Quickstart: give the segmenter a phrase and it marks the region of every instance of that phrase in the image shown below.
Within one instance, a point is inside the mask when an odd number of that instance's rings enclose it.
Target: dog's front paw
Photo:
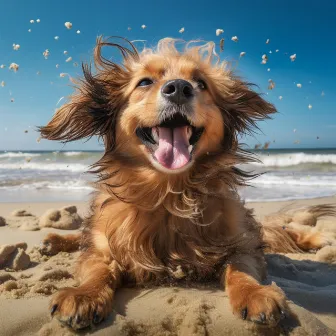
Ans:
[[[267,286],[263,286],[259,285],[254,287],[245,295],[237,295],[230,300],[234,313],[245,320],[249,320],[254,322],[271,326],[274,326],[289,313],[289,308],[287,304],[285,295],[281,289],[274,284]]]
[[[111,304],[106,302],[99,294],[94,292],[85,290],[84,288],[79,287],[77,288],[65,288],[56,293],[52,299],[50,305],[50,312],[52,316],[57,318],[62,323],[75,330],[82,329],[92,325],[100,323],[110,312],[111,308]]]

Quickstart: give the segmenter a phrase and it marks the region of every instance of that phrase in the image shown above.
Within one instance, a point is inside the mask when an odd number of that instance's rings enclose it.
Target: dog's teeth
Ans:
[[[193,149],[193,145],[189,145],[188,148],[189,153],[191,153],[192,149]]]
[[[192,134],[192,127],[188,126],[187,129],[187,136],[188,140],[191,138]]]
[[[153,128],[152,129],[152,137],[154,140],[154,141],[158,143],[159,142],[158,129],[159,128],[155,127]]]

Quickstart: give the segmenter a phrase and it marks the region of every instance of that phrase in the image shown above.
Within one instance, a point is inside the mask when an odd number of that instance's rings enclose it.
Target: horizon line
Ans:
[[[0,152],[25,152],[23,151],[30,152],[104,152],[104,150],[92,149],[71,149],[67,150],[61,149],[62,150],[52,149],[40,149],[42,150],[36,149],[0,149]],[[246,147],[241,147],[245,150],[247,149],[250,150],[258,151],[279,150],[286,150],[291,149],[291,150],[295,149],[300,150],[310,150],[314,149],[315,150],[332,149],[336,149],[336,147],[299,147],[301,148],[293,147],[288,147],[270,148],[266,149],[260,148],[258,149]]]

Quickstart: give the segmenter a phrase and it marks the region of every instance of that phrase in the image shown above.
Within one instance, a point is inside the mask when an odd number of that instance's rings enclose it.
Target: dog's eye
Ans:
[[[200,90],[205,90],[207,87],[205,81],[204,81],[200,79],[198,80],[197,81],[197,85]]]
[[[154,83],[153,82],[151,79],[147,78],[146,78],[144,79],[143,79],[139,82],[137,86],[139,86],[143,87],[148,86]]]

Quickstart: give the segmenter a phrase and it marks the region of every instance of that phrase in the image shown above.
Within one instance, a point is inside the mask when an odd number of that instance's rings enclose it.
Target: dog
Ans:
[[[89,65],[83,65],[83,78],[76,82],[76,90],[67,103],[57,110],[51,121],[39,129],[43,138],[65,142],[97,136],[103,140],[105,148],[104,156],[90,169],[97,177],[90,215],[85,221],[83,232],[79,235],[60,236],[52,233],[43,242],[44,253],[54,254],[62,250],[71,252],[81,247],[76,273],[79,287],[61,289],[53,297],[50,304],[51,315],[75,330],[99,323],[108,316],[112,309],[114,292],[122,286],[132,284],[159,283],[173,279],[177,269],[194,281],[206,281],[216,279],[226,290],[234,314],[243,319],[274,326],[290,312],[284,292],[274,284],[266,285],[261,284],[266,277],[265,246],[279,252],[283,247],[280,238],[290,242],[293,249],[319,247],[322,243],[315,238],[298,235],[295,231],[278,227],[264,230],[238,196],[237,189],[253,176],[237,167],[241,164],[253,161],[255,157],[239,147],[239,136],[253,131],[257,122],[276,112],[276,108],[255,91],[253,86],[235,75],[226,62],[221,62],[215,51],[215,44],[194,42],[185,43],[169,38],[161,39],[155,48],[145,48],[140,53],[131,42],[121,38],[117,42],[99,37],[94,52],[95,74]],[[121,52],[122,61],[117,63],[102,57],[103,47],[115,48]]]

